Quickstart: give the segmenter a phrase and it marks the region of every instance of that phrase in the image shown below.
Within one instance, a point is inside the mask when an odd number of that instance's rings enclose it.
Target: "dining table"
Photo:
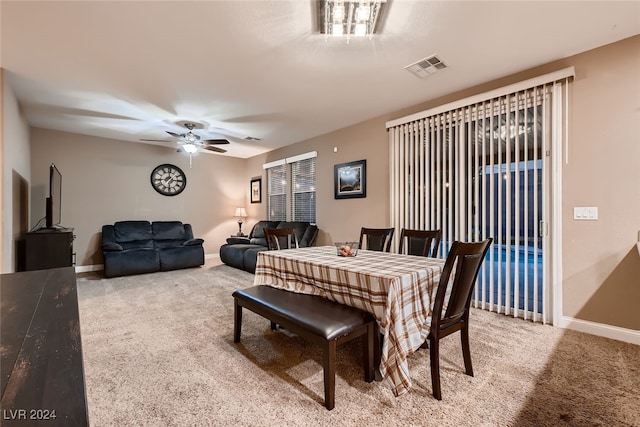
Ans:
[[[445,260],[443,259],[358,249],[356,256],[339,256],[335,246],[316,246],[304,248],[264,251],[258,253],[254,285],[267,285],[295,292],[316,295],[369,312],[376,318],[380,333],[383,337],[379,368],[381,376],[389,385],[394,395],[399,396],[409,391],[412,385],[408,364],[408,356],[420,348],[427,338],[435,296]]]

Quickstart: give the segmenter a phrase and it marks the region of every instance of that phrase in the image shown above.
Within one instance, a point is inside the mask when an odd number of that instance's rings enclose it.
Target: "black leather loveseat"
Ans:
[[[111,277],[180,269],[199,266],[204,264],[204,258],[203,239],[194,238],[191,225],[176,221],[153,221],[123,221],[117,222],[113,225],[103,225],[102,230],[102,248],[104,260],[104,277]]]
[[[253,273],[255,273],[258,252],[267,250],[267,245],[264,230],[266,228],[275,228],[279,229],[288,228],[295,228],[299,247],[305,247],[312,246],[317,236],[318,232],[317,226],[307,222],[295,221],[297,222],[274,221],[260,221],[255,224],[248,237],[243,238],[239,237],[232,237],[227,239],[227,244],[220,246],[220,258],[226,264]]]

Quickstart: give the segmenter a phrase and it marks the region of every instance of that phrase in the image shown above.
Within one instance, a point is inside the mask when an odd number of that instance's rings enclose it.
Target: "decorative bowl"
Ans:
[[[358,250],[358,242],[338,242],[335,243],[337,254],[338,256],[349,257],[356,257]]]

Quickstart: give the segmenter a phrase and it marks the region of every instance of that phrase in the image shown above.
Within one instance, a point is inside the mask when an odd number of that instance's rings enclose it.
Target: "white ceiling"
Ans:
[[[182,132],[175,122],[190,120],[205,124],[198,133],[205,138],[231,136],[226,155],[244,158],[303,140],[488,81],[620,40],[640,33],[640,1],[571,1],[563,2],[390,0],[381,33],[370,39],[327,39],[318,32],[313,0],[203,1],[1,1],[0,6],[1,30],[1,64],[31,126],[136,142],[142,139],[171,139],[164,131]],[[403,68],[436,53],[449,67],[422,80]],[[262,138],[253,142],[235,138],[247,136]],[[157,143],[175,148],[176,142]]]

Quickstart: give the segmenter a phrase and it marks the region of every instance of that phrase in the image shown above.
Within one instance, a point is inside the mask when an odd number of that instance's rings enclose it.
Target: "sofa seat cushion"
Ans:
[[[249,243],[243,243],[241,244],[225,244],[220,247],[220,251],[219,253],[221,261],[228,265],[235,267],[235,268],[244,269],[244,252],[249,249],[254,248],[258,248],[262,246],[257,245],[253,245]]]
[[[158,251],[152,248],[145,248],[141,249],[134,249],[119,251],[104,252],[104,271],[105,277],[112,277],[136,274],[150,273],[157,271],[160,262]]]
[[[141,249],[154,249],[154,244],[153,240],[149,239],[148,240],[144,240],[122,241],[118,243],[124,250]]]
[[[243,269],[248,272],[255,273],[257,262],[257,256],[258,252],[265,251],[269,248],[262,246],[254,246],[256,247],[249,248],[244,252],[243,257]]]
[[[159,239],[161,240],[156,239],[153,243],[155,248],[166,248],[179,247],[183,245],[184,241],[185,240],[177,239]]]
[[[195,267],[204,264],[204,253],[201,246],[180,246],[178,247],[168,247],[158,249],[160,268],[161,271],[167,271],[179,269]]]

